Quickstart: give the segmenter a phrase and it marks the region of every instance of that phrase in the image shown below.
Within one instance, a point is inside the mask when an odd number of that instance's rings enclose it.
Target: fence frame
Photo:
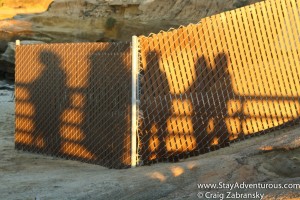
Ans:
[[[139,91],[138,75],[139,71],[138,68],[139,64],[139,60],[138,58],[139,54],[138,49],[138,40],[137,36],[132,36],[132,49],[131,47],[132,53],[132,105],[131,110],[132,108],[131,132],[131,167],[136,167],[137,163],[137,154],[138,154],[137,150],[138,120],[138,106],[137,91]]]
[[[260,6],[266,9],[272,4],[268,0],[266,4],[260,3],[247,7],[251,12],[245,12],[245,8],[238,9],[207,18],[202,19],[198,24],[189,25],[186,27],[180,27],[176,30],[171,29],[166,32],[161,32],[157,34],[151,34],[147,37],[143,36],[132,36],[131,44],[127,43],[126,52],[130,52],[127,58],[131,58],[131,65],[127,64],[127,83],[132,85],[126,89],[127,98],[126,105],[126,118],[132,117],[126,127],[127,144],[126,167],[135,167],[146,163],[157,162],[166,159],[173,161],[193,155],[197,155],[226,146],[235,141],[242,140],[255,135],[260,135],[292,124],[299,123],[300,104],[293,104],[290,102],[294,101],[298,103],[300,95],[297,91],[297,86],[295,82],[294,85],[289,84],[290,89],[293,85],[296,89],[282,92],[287,96],[279,96],[283,93],[272,88],[273,95],[268,96],[265,90],[263,95],[259,92],[264,84],[269,84],[269,79],[258,83],[262,85],[256,85],[257,93],[250,94],[254,88],[253,84],[251,91],[239,93],[245,87],[251,87],[242,83],[235,92],[232,85],[230,73],[228,73],[228,66],[227,61],[234,63],[232,71],[237,70],[237,73],[248,64],[248,57],[253,64],[244,71],[249,73],[256,66],[260,67],[266,64],[273,62],[274,67],[279,67],[279,65],[283,65],[291,59],[295,65],[300,64],[297,60],[298,52],[292,52],[291,55],[283,55],[287,50],[279,46],[287,41],[291,42],[294,37],[295,46],[290,44],[290,49],[300,47],[296,36],[290,38],[285,31],[290,31],[292,25],[291,20],[296,19],[294,15],[299,7],[296,0],[285,0],[281,2],[291,2],[290,10],[283,10],[283,13],[276,17],[281,20],[285,20],[284,16],[290,16],[288,26],[281,28],[283,36],[276,32],[278,38],[278,42],[273,37],[270,44],[277,44],[276,49],[271,51],[272,45],[263,48],[264,52],[272,51],[267,55],[263,54],[263,58],[257,57],[257,53],[247,53],[246,57],[239,60],[230,61],[230,55],[234,55],[238,52],[237,58],[243,56],[238,51],[241,44],[245,53],[247,48],[251,50],[262,50],[254,47],[263,43],[256,32],[263,28],[262,20],[263,18],[256,9],[260,9]],[[187,70],[191,66],[196,66],[201,64],[200,68],[204,73],[203,77],[198,76],[203,79],[207,78],[207,81],[200,84],[197,78],[193,77],[193,73],[197,76],[197,72],[188,71],[186,75],[192,82],[176,82],[178,87],[174,89],[176,84],[172,80],[176,78],[180,73],[174,72],[169,69],[168,73],[173,74],[170,79],[172,83],[167,82],[167,76],[160,69],[160,65],[165,69],[165,65],[178,71]],[[156,81],[161,78],[163,80],[158,84],[160,91],[167,87],[167,92],[156,94],[152,91],[150,101],[143,97],[144,94],[140,90],[148,92],[142,85],[147,85],[145,82],[150,79]],[[233,41],[230,34],[235,31],[234,26],[241,25],[243,18],[249,24],[251,24],[251,29],[247,28],[238,31],[238,36],[235,36],[234,41],[238,41],[238,38],[242,38],[243,32],[251,31],[250,39],[241,40],[241,43],[235,42],[233,47],[226,43]],[[286,68],[283,77],[275,83],[272,80],[271,84],[285,87],[284,81],[291,82]],[[165,141],[166,136],[160,133],[169,131],[171,133],[169,139],[173,144],[169,145],[169,150],[163,149],[167,146]],[[167,122],[172,126],[172,124],[179,124],[177,129],[182,129],[184,134],[180,135],[181,131],[167,130]],[[149,135],[152,131],[151,123],[156,125],[154,125],[153,132],[161,134],[161,138],[155,138]],[[222,131],[227,135],[231,134],[233,139],[229,141],[226,135],[224,140],[219,145],[219,140],[223,135]],[[258,81],[254,77],[258,74],[254,71],[244,80]],[[218,130],[213,134],[214,138],[208,135],[212,133],[214,128],[208,131],[211,125],[217,124]],[[276,68],[274,74],[270,73],[272,68],[268,68],[268,72],[265,68],[263,73],[274,77],[278,71]],[[202,130],[207,135],[203,135],[201,131],[196,135],[195,139],[188,133]],[[275,35],[275,28],[281,24],[275,21],[270,29]],[[271,11],[280,7],[280,3],[276,4],[264,12]],[[164,37],[173,38],[165,48]],[[170,64],[168,59],[177,60],[180,55],[182,60]],[[203,84],[207,88],[197,93],[196,87],[200,88]],[[222,90],[218,91],[221,87],[232,88],[226,93]],[[195,111],[204,113],[209,112],[209,114],[201,115],[191,114]],[[192,41],[188,39],[190,34],[194,35],[199,34]],[[273,55],[281,62],[277,65],[274,64]],[[202,125],[197,128],[193,129],[193,124],[200,123],[200,118]],[[247,126],[248,122],[251,126],[242,132],[242,126]],[[255,18],[251,21],[247,21],[248,17],[252,16],[253,11]],[[160,147],[159,141],[164,141],[162,150],[158,150]],[[277,108],[284,109],[283,113],[277,114]],[[208,141],[197,141],[197,137],[202,137]],[[291,109],[291,118],[283,117],[289,114],[288,109]],[[155,153],[155,158],[150,158],[151,151]],[[224,81],[214,80],[218,75]],[[148,118],[153,119],[152,123],[144,121]],[[213,71],[212,66],[217,69],[217,64],[220,64],[217,71]],[[154,146],[154,150],[148,151],[150,145]],[[182,69],[174,69],[176,65],[181,66]],[[16,39],[16,45],[19,46],[21,42]],[[269,105],[268,101],[277,101],[277,105],[273,102]],[[112,58],[113,53],[109,52],[107,55]],[[263,33],[263,38],[268,38],[267,34]],[[299,71],[296,69],[292,68],[292,73]],[[195,88],[189,93],[187,88]],[[198,98],[200,94],[202,102],[200,104]],[[215,118],[220,119],[220,122],[214,122]],[[109,145],[108,152],[114,147]],[[208,39],[203,39],[205,35],[209,35]],[[281,116],[283,124],[278,122]],[[143,149],[143,145],[148,145],[147,149]],[[289,12],[292,12],[294,17],[291,18]],[[294,34],[299,32],[298,29],[293,31]],[[149,69],[148,74],[142,70]],[[165,102],[158,105],[156,101]],[[216,37],[217,34],[217,39],[212,40],[212,36]],[[229,115],[229,107],[233,113]],[[198,103],[193,103],[193,97]],[[147,113],[147,115],[144,119],[143,113]],[[152,57],[147,58],[148,52]],[[220,34],[225,34],[225,36],[221,38]],[[120,51],[117,45],[115,50]],[[206,109],[206,100],[209,105]],[[266,121],[269,117],[272,122]],[[191,94],[196,94],[195,99]],[[158,110],[155,114],[151,111]],[[185,87],[179,87],[179,83]],[[214,111],[212,106],[209,104],[214,104]],[[197,149],[194,146],[202,146]],[[149,80],[150,85],[154,82]],[[173,87],[172,94],[170,85]],[[206,110],[201,112],[202,107]],[[215,137],[217,142],[212,141]],[[210,61],[207,64],[207,57]],[[149,60],[155,63],[148,63]],[[146,67],[149,64],[152,68]],[[152,75],[147,76],[151,71]],[[159,64],[159,59],[163,61]],[[111,81],[108,85],[113,85]],[[226,102],[225,107],[222,102]],[[294,110],[292,110],[292,105],[294,105]],[[153,110],[148,112],[148,108]],[[186,115],[186,111],[191,113]],[[226,35],[225,30],[229,31]],[[162,54],[167,55],[163,58]],[[291,62],[288,66],[292,67]],[[121,133],[117,136],[122,137]],[[112,137],[111,141],[116,140]],[[276,55],[281,52],[282,55]],[[242,68],[233,68],[238,66]],[[194,123],[193,118],[197,120]],[[204,27],[200,26],[201,22]],[[266,105],[262,104],[267,101]],[[300,25],[297,20],[298,27]],[[212,50],[208,49],[212,46]],[[225,63],[225,67],[221,64]],[[155,72],[159,72],[158,76]],[[292,96],[288,96],[291,92]],[[223,131],[223,127],[227,132]],[[207,33],[203,30],[208,30]],[[295,112],[298,115],[294,116]],[[191,122],[191,127],[188,122]],[[143,155],[146,155],[144,160]],[[273,2],[280,2],[279,0]],[[276,114],[274,117],[272,113]],[[157,116],[164,116],[157,118]],[[227,130],[230,128],[231,132]],[[263,109],[262,113],[260,108]],[[230,102],[230,106],[227,103]],[[281,69],[279,68],[281,74]],[[222,133],[222,135],[217,134]]]

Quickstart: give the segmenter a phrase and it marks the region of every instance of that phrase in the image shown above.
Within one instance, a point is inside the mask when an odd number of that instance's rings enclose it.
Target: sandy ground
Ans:
[[[184,160],[177,163],[163,163],[123,170],[108,169],[100,166],[38,155],[14,150],[14,104],[12,91],[1,89],[0,95],[0,199],[83,199],[222,199],[222,194],[226,196],[230,192],[241,194],[255,193],[264,194],[263,199],[300,199],[300,189],[231,189],[199,189],[197,184],[204,183],[243,183],[268,183],[273,184],[300,183],[300,127],[294,127],[236,143],[227,148]]]

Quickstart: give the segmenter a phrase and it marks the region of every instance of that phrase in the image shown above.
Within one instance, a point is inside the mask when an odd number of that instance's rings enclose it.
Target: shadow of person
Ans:
[[[233,98],[233,91],[230,76],[228,73],[227,55],[220,53],[214,58],[215,65],[213,68],[208,65],[204,57],[200,57],[195,64],[196,74],[197,77],[194,83],[191,87],[191,92],[193,97],[194,107],[194,113],[192,119],[195,132],[194,133],[197,143],[197,151],[203,154],[213,148],[213,149],[229,145],[229,135],[226,124],[225,119],[228,114],[227,102]]]
[[[215,137],[215,141],[213,141],[213,144],[219,147],[229,146],[229,133],[228,128],[226,124],[226,117],[228,117],[228,102],[234,98],[234,93],[230,75],[228,71],[228,66],[227,55],[223,53],[219,53],[215,58],[215,71],[214,75],[215,79],[215,83],[212,88],[212,91],[214,91],[213,96],[215,104],[214,117],[215,127],[214,131],[216,136]]]
[[[119,44],[111,44],[115,48],[108,47],[94,52],[89,56],[90,62],[87,85],[83,92],[86,102],[84,106],[85,118],[83,124],[83,128],[85,135],[85,137],[81,143],[91,153],[96,156],[96,160],[92,161],[94,162],[110,168],[128,168],[130,165],[130,128],[131,122],[130,118],[131,108],[131,74],[130,65],[127,61],[130,54],[129,49],[129,45],[121,43]],[[115,52],[117,48],[119,52]],[[108,53],[111,57],[107,57]]]
[[[212,69],[208,67],[205,57],[201,56],[195,64],[196,78],[193,84],[190,88],[190,91],[193,104],[193,114],[192,118],[194,133],[197,142],[197,146],[196,153],[203,153],[208,150],[209,145],[209,141],[212,140],[211,136],[207,134],[209,127],[209,120],[212,116],[212,106],[210,106],[210,96],[209,92],[212,83],[213,73]]]
[[[151,51],[146,54],[145,58],[147,65],[142,73],[143,77],[140,84],[142,93],[141,98],[141,102],[143,102],[140,107],[140,112],[143,112],[144,118],[142,126],[143,126],[140,137],[141,139],[141,154],[144,164],[147,164],[148,161],[156,161],[170,159],[170,155],[168,153],[166,145],[167,129],[167,121],[171,115],[170,107],[172,98],[170,95],[169,84],[165,72],[160,71],[159,61],[160,59],[158,55],[155,51]]]
[[[35,113],[33,117],[34,125],[34,129],[33,134],[37,142],[38,141],[42,141],[40,145],[42,153],[53,155],[58,155],[60,151],[61,147],[60,127],[61,123],[61,116],[66,107],[68,99],[66,84],[66,75],[64,71],[61,66],[61,59],[54,53],[50,51],[42,51],[39,56],[40,63],[42,64],[44,68],[40,76],[33,82],[31,84],[29,88],[30,97],[30,101],[33,105],[35,109]]]

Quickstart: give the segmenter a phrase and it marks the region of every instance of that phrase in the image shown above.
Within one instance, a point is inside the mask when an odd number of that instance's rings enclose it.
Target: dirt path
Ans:
[[[14,103],[12,99],[12,92],[7,90],[0,90],[0,199],[100,199],[200,199],[196,196],[207,195],[201,199],[220,199],[222,194],[229,192],[250,193],[264,194],[264,199],[300,199],[300,189],[232,189],[198,189],[196,184],[205,183],[240,183],[244,182],[251,183],[272,183],[276,184],[295,183],[300,183],[300,127],[294,127],[234,144],[230,147],[196,157],[190,158],[177,163],[164,163],[124,170],[117,170],[109,169],[99,166],[38,155],[14,150],[13,136],[14,132]],[[218,198],[214,198],[213,194],[220,196]]]

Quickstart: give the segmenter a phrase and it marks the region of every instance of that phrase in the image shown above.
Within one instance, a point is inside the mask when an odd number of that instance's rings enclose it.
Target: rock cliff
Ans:
[[[132,35],[147,35],[152,32],[157,32],[161,30],[167,30],[172,27],[177,27],[181,25],[186,25],[190,23],[197,23],[201,18],[246,5],[257,2],[262,0],[167,0],[58,0],[18,0],[14,1],[8,0],[0,0],[0,54],[5,52],[9,42],[13,42],[17,39],[24,40],[36,40],[49,43],[58,42],[65,42],[126,41],[130,40]]]

